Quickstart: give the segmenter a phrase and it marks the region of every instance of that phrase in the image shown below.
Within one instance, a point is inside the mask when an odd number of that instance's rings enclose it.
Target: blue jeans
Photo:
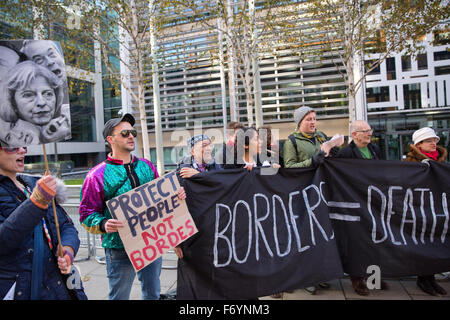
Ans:
[[[105,248],[107,275],[109,282],[110,289],[109,296],[109,300],[129,300],[131,289],[136,273],[124,249],[115,249]],[[162,262],[162,258],[160,257],[149,265],[137,272],[138,278],[141,284],[142,300],[158,300],[160,297],[160,278]]]

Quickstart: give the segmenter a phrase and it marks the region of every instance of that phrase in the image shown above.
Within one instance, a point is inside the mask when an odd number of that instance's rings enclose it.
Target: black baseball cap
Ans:
[[[116,118],[108,120],[104,125],[103,134],[104,139],[106,140],[107,136],[110,136],[114,128],[121,122],[129,122],[133,127],[135,123],[135,119],[131,114],[127,113],[125,115],[120,118]]]

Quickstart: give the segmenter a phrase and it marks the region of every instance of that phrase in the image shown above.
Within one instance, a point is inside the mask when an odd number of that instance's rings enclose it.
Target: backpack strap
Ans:
[[[294,148],[296,152],[296,156],[298,159],[298,151],[296,142],[295,137],[293,134],[290,134],[288,137],[288,138],[291,142],[292,143]]]

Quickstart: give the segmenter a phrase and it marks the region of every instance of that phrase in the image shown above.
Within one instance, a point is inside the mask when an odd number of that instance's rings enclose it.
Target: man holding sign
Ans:
[[[136,273],[126,252],[118,231],[126,226],[123,222],[113,218],[106,204],[107,201],[158,178],[158,174],[153,164],[148,160],[135,157],[131,153],[135,147],[134,139],[138,133],[133,128],[136,119],[130,114],[126,114],[122,117],[109,120],[105,125],[103,132],[103,136],[110,146],[112,150],[107,159],[90,170],[83,185],[81,193],[81,201],[79,211],[81,225],[93,234],[102,234],[102,245],[105,249],[107,269],[110,288],[109,300],[128,300]],[[142,298],[146,300],[158,300],[160,295],[160,276],[162,260],[161,257],[137,272],[141,284]],[[182,187],[178,191],[178,198],[183,201],[186,196]]]

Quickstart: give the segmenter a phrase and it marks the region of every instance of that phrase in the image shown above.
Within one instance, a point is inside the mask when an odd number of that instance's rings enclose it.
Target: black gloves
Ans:
[[[337,157],[340,150],[339,147],[334,147],[330,149],[329,156],[333,157]]]
[[[323,163],[325,158],[325,152],[321,150],[321,151],[316,154],[311,158],[312,162],[312,165],[319,165]]]

